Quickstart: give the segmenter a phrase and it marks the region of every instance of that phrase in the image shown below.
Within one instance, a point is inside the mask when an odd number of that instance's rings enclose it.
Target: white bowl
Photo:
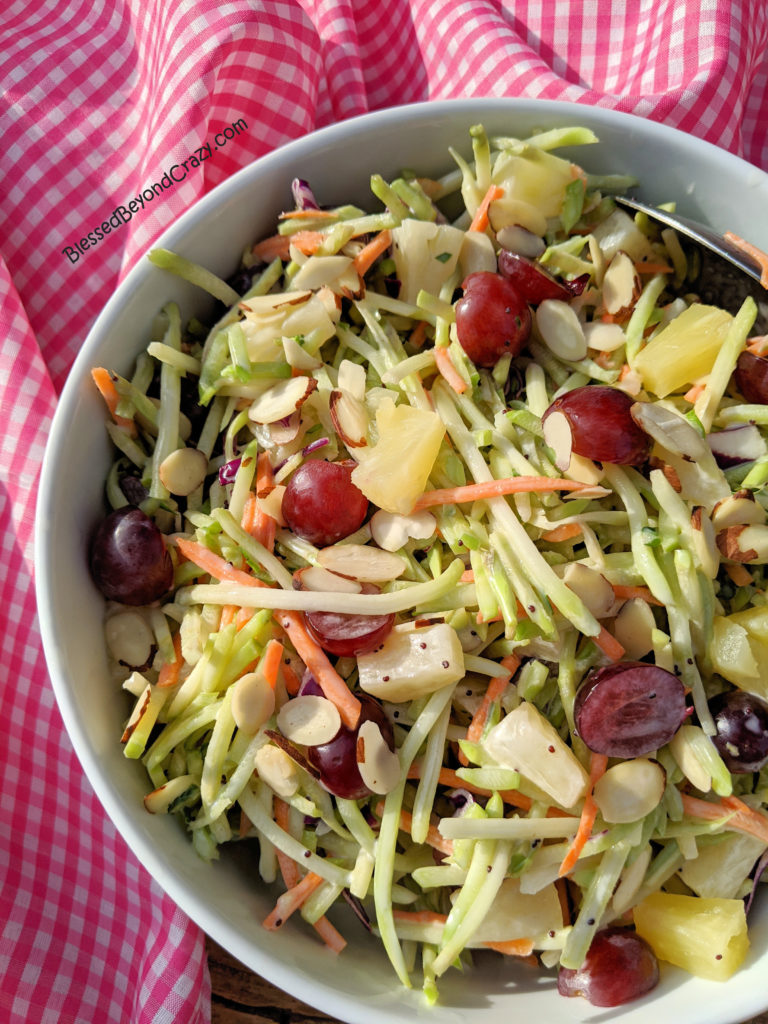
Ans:
[[[103,406],[90,381],[90,368],[101,364],[126,373],[146,340],[151,317],[170,298],[180,303],[185,318],[206,308],[198,290],[142,260],[104,307],[76,360],[58,406],[43,467],[37,514],[38,601],[46,657],[62,716],[84,770],[106,810],[136,856],[181,908],[222,946],[250,968],[298,998],[344,1021],[389,1024],[423,1018],[437,1024],[470,1019],[476,1024],[539,1020],[554,1024],[621,1017],[624,1021],[676,1024],[681,1020],[734,1024],[768,1006],[764,977],[768,968],[768,900],[757,905],[752,920],[752,948],[746,965],[732,981],[722,984],[695,979],[662,964],[662,983],[644,1000],[608,1012],[557,994],[554,972],[539,971],[491,957],[471,973],[450,972],[440,981],[441,1005],[427,1010],[418,991],[402,990],[379,945],[350,919],[343,927],[351,942],[340,958],[328,953],[301,921],[269,934],[260,927],[275,898],[259,884],[255,865],[241,849],[213,864],[201,862],[175,818],[148,815],[142,804],[148,781],[142,765],[124,759],[119,741],[126,704],[108,683],[102,640],[103,601],[91,583],[86,564],[87,538],[102,509],[103,482],[111,460],[103,422]],[[677,199],[679,210],[723,230],[732,230],[768,249],[768,174],[711,145],[649,121],[607,110],[554,102],[509,99],[442,102],[396,108],[338,124],[287,145],[237,173],[190,209],[156,242],[227,276],[235,270],[245,245],[273,229],[275,214],[289,206],[291,178],[306,177],[323,202],[370,203],[369,174],[379,172],[389,180],[406,166],[427,174],[450,169],[449,144],[468,152],[468,127],[481,121],[491,133],[524,136],[534,130],[579,123],[595,130],[602,143],[577,149],[572,156],[590,171],[631,173],[640,179],[639,196],[657,202]]]

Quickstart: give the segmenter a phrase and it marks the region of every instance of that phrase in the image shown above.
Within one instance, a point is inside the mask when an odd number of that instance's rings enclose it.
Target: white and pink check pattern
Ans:
[[[764,0],[181,0],[60,0],[56,4],[0,1],[0,283],[0,753],[3,826],[0,830],[0,1019],[11,1024],[185,1024],[210,1020],[210,990],[202,937],[196,927],[161,893],[117,835],[82,774],[59,718],[44,665],[35,611],[32,529],[37,479],[51,416],[72,360],[101,307],[141,251],[190,204],[245,163],[317,127],[373,109],[422,100],[468,96],[526,96],[614,107],[664,122],[730,149],[768,171],[768,8]],[[239,118],[248,126],[161,197],[155,197],[73,262],[63,252]]]

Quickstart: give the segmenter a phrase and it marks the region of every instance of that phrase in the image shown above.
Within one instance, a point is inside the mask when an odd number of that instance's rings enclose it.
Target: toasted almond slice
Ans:
[[[503,248],[520,255],[535,259],[543,254],[546,249],[546,244],[543,238],[524,227],[518,224],[512,224],[501,227],[497,233],[497,242]]]
[[[687,460],[697,462],[712,462],[713,457],[708,445],[691,424],[686,421],[684,417],[657,402],[635,402],[630,408],[630,414],[637,425],[666,450]]]
[[[172,495],[187,496],[197,489],[203,482],[207,474],[208,466],[208,460],[205,453],[196,448],[179,448],[170,453],[162,462],[157,470],[161,482]]]
[[[317,388],[317,381],[313,378],[302,376],[282,380],[268,388],[256,399],[252,402],[249,411],[249,418],[258,423],[270,424],[290,416],[296,411]]]
[[[329,401],[330,418],[337,433],[348,448],[360,448],[367,446],[367,434],[369,423],[368,413],[364,404],[349,392],[335,389],[330,392]]]
[[[145,809],[152,814],[168,812],[170,805],[191,788],[197,788],[197,783],[193,775],[188,774],[173,778],[150,793],[143,798]]]
[[[766,523],[766,512],[762,505],[756,501],[753,493],[748,490],[740,490],[734,494],[716,503],[712,511],[712,523],[716,531],[733,526],[746,525],[757,525]]]
[[[679,768],[695,788],[702,792],[709,792],[712,787],[712,779],[711,774],[696,754],[696,746],[698,742],[708,743],[708,739],[699,726],[683,724],[669,743],[669,749]]]
[[[304,746],[314,746],[330,742],[337,734],[341,726],[341,718],[337,707],[327,698],[317,695],[300,695],[286,702],[280,709],[277,715],[277,725],[284,736],[291,742]]]
[[[625,251],[618,251],[613,257],[605,272],[602,283],[603,303],[607,312],[613,315],[623,314],[631,309],[640,293],[640,281],[631,258]]]
[[[570,459],[570,463],[565,471],[570,478],[589,485],[596,485],[603,479],[604,473],[603,467],[599,465],[592,460],[572,452]]]
[[[716,535],[717,547],[725,558],[734,562],[757,565],[768,563],[768,525],[763,524],[733,526],[719,531]]]
[[[355,363],[344,358],[339,365],[338,378],[338,389],[347,393],[359,401],[364,401],[366,388],[366,372],[363,365]]]
[[[691,516],[692,534],[692,546],[704,574],[710,579],[716,579],[720,566],[720,557],[716,542],[716,533],[712,520],[706,513],[703,507],[697,506],[693,511]]]
[[[648,603],[640,598],[631,598],[626,601],[616,615],[613,626],[613,633],[616,639],[625,650],[625,654],[628,659],[638,660],[650,652],[653,648],[653,635],[656,625],[653,613]]]
[[[286,361],[295,369],[306,371],[310,371],[319,367],[322,365],[322,361],[317,357],[312,355],[302,348],[300,344],[293,337],[282,337],[282,342]]]
[[[595,486],[586,486],[581,489],[563,493],[561,496],[563,500],[584,499],[592,500],[606,497],[612,493],[611,489],[597,485]]]
[[[590,612],[598,619],[604,618],[614,612],[616,601],[612,586],[606,578],[596,570],[577,562],[567,564],[563,577],[563,582],[579,597]]]
[[[297,765],[287,753],[278,746],[269,743],[259,748],[255,755],[254,762],[257,774],[276,794],[284,799],[290,799],[297,791],[299,787],[299,770]]]
[[[364,783],[373,793],[384,795],[393,790],[400,780],[401,770],[399,759],[396,753],[390,749],[377,723],[367,719],[359,728],[357,742],[357,762],[360,775]]]
[[[275,693],[261,673],[254,671],[244,675],[234,683],[231,709],[236,726],[245,733],[254,736],[275,711]]]
[[[430,538],[435,532],[437,522],[434,515],[426,510],[407,515],[393,513],[380,509],[372,517],[370,521],[371,534],[373,539],[379,547],[386,551],[391,552],[397,551],[405,545],[409,539],[425,540]]]
[[[318,565],[300,568],[293,573],[294,586],[301,590],[343,593],[361,593],[362,585],[355,580],[341,576]]]
[[[108,617],[104,624],[106,646],[116,661],[132,669],[140,669],[146,666],[150,659],[155,641],[154,633],[145,619],[138,610],[122,611]]]
[[[275,446],[285,445],[289,444],[296,439],[301,428],[301,414],[299,410],[295,410],[291,415],[284,419],[269,424],[268,428],[270,439]]]
[[[645,758],[638,758],[620,762],[607,770],[594,785],[593,796],[605,821],[611,823],[629,823],[643,818],[658,806],[664,792],[666,777],[664,770],[658,762]]]
[[[618,323],[606,323],[598,320],[585,324],[584,331],[588,347],[597,351],[606,352],[614,352],[626,343],[626,337],[622,328]]]
[[[383,551],[378,548],[366,545],[340,543],[321,549],[318,553],[318,563],[323,567],[333,572],[365,582],[380,583],[388,582],[399,577],[405,571],[407,564],[404,559],[392,553]]]
[[[553,450],[555,466],[562,472],[569,472],[573,456],[572,450],[573,436],[569,420],[563,412],[557,410],[548,414],[542,424],[545,443]]]
[[[497,256],[492,242],[489,236],[483,232],[473,231],[466,231],[459,254],[459,264],[463,278],[474,272],[490,272],[495,273],[497,269]]]
[[[286,486],[281,484],[276,484],[262,490],[257,493],[257,503],[262,512],[268,515],[276,521],[280,527],[285,527],[286,523],[282,514],[282,502],[286,490]]]
[[[542,338],[552,353],[559,358],[569,361],[579,361],[587,356],[587,342],[582,325],[572,307],[566,302],[556,299],[545,299],[538,307],[535,314],[537,327]]]
[[[348,269],[352,262],[351,258],[343,255],[327,255],[323,256],[311,255],[304,263],[293,278],[291,284],[291,289],[310,289],[315,290],[325,285],[330,285],[335,281]]]

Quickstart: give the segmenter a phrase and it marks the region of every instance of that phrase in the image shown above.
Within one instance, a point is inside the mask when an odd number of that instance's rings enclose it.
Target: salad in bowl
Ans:
[[[89,540],[89,572],[107,603],[103,631],[115,688],[126,693],[123,753],[147,769],[146,811],[176,816],[204,861],[239,843],[253,850],[254,885],[276,886],[265,930],[308,928],[343,958],[361,928],[379,937],[397,979],[439,1004],[441,978],[484,957],[510,958],[554,977],[560,994],[618,1006],[652,992],[666,963],[712,981],[732,978],[749,954],[749,914],[768,851],[768,607],[764,598],[768,547],[768,342],[757,325],[765,313],[750,295],[726,309],[703,298],[700,257],[671,230],[618,208],[612,197],[635,184],[623,175],[590,173],[558,151],[597,143],[591,128],[552,129],[521,138],[490,133],[479,123],[450,150],[443,175],[371,176],[369,205],[330,205],[300,177],[272,233],[248,246],[229,281],[163,247],[150,253],[151,262],[212,294],[218,307],[205,324],[166,303],[131,374],[93,366],[92,379],[106,402],[114,460],[104,485],[109,509]]]

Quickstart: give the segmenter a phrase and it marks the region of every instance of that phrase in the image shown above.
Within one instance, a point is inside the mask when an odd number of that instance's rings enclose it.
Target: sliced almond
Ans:
[[[290,444],[297,438],[301,428],[301,413],[297,410],[286,418],[269,424],[267,428],[273,445],[278,446]]]
[[[699,726],[685,724],[680,727],[675,735],[669,743],[669,749],[679,768],[694,787],[701,792],[709,792],[712,787],[712,779],[711,774],[697,755],[696,750],[697,746],[711,742]]]
[[[335,430],[342,440],[346,447],[351,449],[365,447],[367,443],[367,434],[369,423],[368,411],[362,401],[345,391],[335,389],[330,392],[329,401],[330,416]]]
[[[259,397],[252,402],[249,411],[249,418],[258,423],[273,423],[291,416],[307,399],[317,389],[317,381],[313,378],[302,376],[297,376],[279,382],[266,389]]]
[[[280,527],[285,527],[286,524],[282,512],[282,502],[286,490],[286,486],[281,484],[277,484],[265,488],[257,493],[257,503],[262,512],[274,519]]]
[[[612,493],[611,489],[603,486],[595,485],[597,486],[586,486],[581,489],[563,493],[561,497],[563,501],[580,499],[595,500],[603,498],[608,496]]]
[[[145,809],[151,814],[167,813],[171,804],[189,790],[197,790],[197,783],[194,775],[186,774],[172,779],[168,782],[154,790],[143,798]]]
[[[350,360],[345,359],[340,362],[338,373],[338,386],[339,390],[346,392],[359,401],[364,401],[366,390],[366,372],[365,367]]]
[[[587,356],[587,342],[582,325],[572,307],[566,302],[556,299],[545,299],[538,307],[535,314],[537,327],[542,339],[553,354],[559,358],[568,361],[579,361]]]
[[[548,414],[543,420],[542,424],[544,441],[554,451],[554,462],[557,469],[564,473],[569,471],[573,456],[572,450],[573,436],[570,422],[563,412],[557,410]]]
[[[207,474],[208,466],[208,460],[205,453],[196,448],[179,448],[170,453],[161,463],[158,469],[158,474],[161,482],[171,494],[179,496],[187,496],[201,486]]]
[[[762,505],[757,502],[752,492],[748,490],[741,490],[718,502],[712,510],[712,523],[716,531],[733,526],[744,525],[757,525],[766,523],[766,512]]]
[[[494,246],[489,236],[483,232],[475,231],[466,231],[459,255],[459,263],[462,279],[475,272],[490,272],[495,273],[497,269],[497,258]]]
[[[611,904],[612,913],[617,916],[623,915],[636,901],[636,897],[645,878],[648,866],[653,855],[653,849],[649,843],[646,844],[628,867],[623,871],[618,885],[615,890]]]
[[[716,579],[720,566],[720,556],[717,548],[715,528],[712,520],[701,506],[697,506],[693,511],[691,516],[692,534],[692,546],[702,570],[708,579]]]
[[[278,746],[269,743],[259,748],[254,757],[255,768],[258,775],[276,794],[284,799],[290,799],[299,789],[299,770],[297,765],[289,755]]]
[[[118,612],[106,619],[104,627],[107,648],[116,661],[132,669],[143,669],[150,660],[155,642],[155,636],[150,626],[139,611],[130,610]]]
[[[713,456],[706,442],[693,427],[680,415],[657,402],[636,402],[630,408],[630,414],[637,425],[666,450],[687,460],[694,461],[713,461]]]
[[[274,713],[275,707],[275,692],[260,672],[254,671],[244,675],[234,683],[231,709],[235,723],[240,730],[249,735],[255,735]]]
[[[294,586],[301,590],[338,593],[361,593],[362,585],[355,580],[341,576],[326,569],[321,566],[310,566],[297,569],[293,575]]]
[[[577,562],[573,562],[568,564],[563,575],[563,581],[582,601],[589,611],[598,619],[604,618],[614,612],[616,601],[613,589],[607,578],[596,570]]]
[[[725,558],[731,561],[746,564],[763,564],[768,563],[768,524],[732,526],[720,531],[716,534],[717,547]]]
[[[503,248],[514,253],[531,258],[536,258],[542,255],[546,249],[546,244],[543,238],[524,227],[518,224],[511,224],[503,227],[497,232],[497,242]]]
[[[641,288],[640,280],[630,256],[625,251],[619,251],[612,258],[604,274],[602,285],[603,303],[607,312],[613,315],[622,315],[630,311],[639,296]]]
[[[433,536],[436,529],[437,523],[435,516],[426,510],[406,515],[389,512],[380,508],[372,517],[370,521],[371,534],[373,539],[379,547],[386,551],[391,552],[397,551],[405,545],[409,539],[426,540]]]
[[[309,371],[318,368],[322,365],[322,361],[315,356],[308,353],[293,337],[283,337],[282,342],[286,361],[295,369]]]
[[[320,550],[318,554],[318,563],[323,567],[333,572],[365,582],[384,583],[396,579],[406,570],[407,562],[399,556],[368,545],[350,544],[341,543]]]
[[[604,478],[604,471],[603,467],[591,460],[575,453],[571,453],[570,463],[565,471],[571,479],[590,485],[596,485]]]
[[[584,331],[588,347],[601,352],[612,352],[622,347],[626,341],[626,336],[621,326],[617,323],[607,323],[597,320],[584,325]]]
[[[384,795],[393,790],[399,783],[401,774],[400,762],[396,752],[392,751],[385,740],[377,723],[371,720],[367,720],[359,727],[357,741],[357,765],[363,782],[373,793]]]
[[[316,290],[325,285],[330,285],[340,277],[352,264],[352,260],[349,256],[337,255],[329,255],[323,256],[311,255],[297,272],[291,282],[291,288]]]
[[[655,618],[649,604],[641,598],[630,598],[622,605],[615,618],[612,629],[615,638],[624,649],[626,658],[637,661],[653,650],[653,633],[656,628]]]
[[[283,735],[291,742],[304,746],[314,746],[330,742],[337,734],[341,726],[341,718],[337,707],[327,698],[317,695],[300,695],[286,702],[280,709],[277,716],[277,725]]]
[[[612,824],[628,823],[642,819],[659,805],[664,792],[667,776],[659,763],[646,757],[620,762],[607,770],[594,785],[593,796],[605,821]]]

